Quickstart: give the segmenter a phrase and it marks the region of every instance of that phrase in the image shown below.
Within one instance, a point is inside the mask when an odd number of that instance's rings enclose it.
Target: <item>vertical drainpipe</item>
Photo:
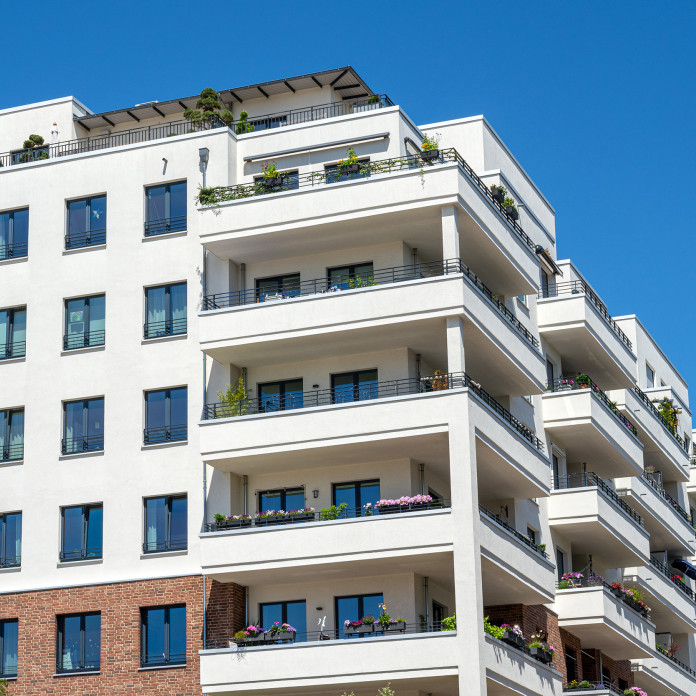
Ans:
[[[242,305],[245,303],[246,293],[245,294],[246,288],[246,263],[240,263],[240,289],[242,301]]]
[[[244,515],[248,514],[247,509],[248,483],[248,476],[243,474],[243,513]]]
[[[423,579],[423,584],[425,603],[425,611],[426,627],[426,631],[429,631],[430,620],[429,599],[429,578],[425,575]]]
[[[203,574],[203,648],[207,650],[207,606],[206,597],[207,593],[206,584],[207,579],[205,574]]]
[[[421,374],[421,354],[416,354],[416,376],[420,384]]]
[[[249,590],[248,586],[245,586],[244,590],[245,594],[245,626],[248,626],[249,624],[248,606],[249,602],[248,600],[249,594]]]
[[[420,477],[420,483],[421,495],[425,495],[425,488],[424,467],[424,463],[420,463],[419,465]]]

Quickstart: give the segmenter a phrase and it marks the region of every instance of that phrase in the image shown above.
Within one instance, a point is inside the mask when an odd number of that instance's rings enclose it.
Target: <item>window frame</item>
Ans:
[[[99,298],[104,298],[104,313],[106,316],[106,310],[105,293],[99,293],[93,295],[72,297],[64,299],[64,325],[63,348],[65,351],[78,349],[86,347],[101,346],[105,345],[105,329],[100,331],[85,331],[81,334],[68,334],[69,323],[69,316],[68,303],[78,300],[83,300],[85,303],[85,318],[83,322],[87,328],[91,322],[91,314],[90,301]],[[82,345],[71,345],[70,339],[76,336],[82,336]]]
[[[8,210],[0,212],[0,216],[8,215],[8,242],[5,244],[0,244],[0,261],[5,261],[13,259],[28,258],[29,215],[29,207],[27,207]],[[27,241],[18,244],[14,242],[15,234],[15,214],[19,213],[27,211],[27,229],[26,231]]]
[[[331,400],[333,404],[342,403],[353,403],[361,401],[367,401],[379,398],[379,370],[376,366],[375,368],[364,369],[331,374]],[[354,397],[357,393],[358,398],[354,398],[349,401],[342,399],[337,401],[336,386],[335,381],[337,377],[345,377],[352,376],[353,380],[352,393]],[[373,383],[369,385],[370,395],[368,398],[360,398],[360,392],[361,388],[359,379],[360,375],[373,372],[376,373],[376,378]],[[339,385],[345,387],[348,385]]]
[[[71,455],[85,453],[90,453],[104,451],[105,415],[105,398],[102,396],[63,401],[63,422],[61,446],[61,453],[64,455]],[[89,404],[98,401],[102,401],[102,430],[101,435],[90,436],[85,434],[78,438],[70,438],[73,440],[82,440],[82,446],[78,449],[69,448],[67,433],[68,422],[67,417],[67,408],[69,404],[76,404],[82,402],[82,432],[89,431]]]
[[[337,639],[345,639],[362,638],[370,634],[365,634],[347,635],[343,634],[343,626],[339,624],[339,611],[338,606],[339,600],[346,599],[358,599],[359,615],[353,620],[360,620],[365,614],[364,602],[365,598],[381,597],[381,603],[384,603],[384,592],[367,593],[334,596],[334,621]]]
[[[14,672],[4,672],[4,661],[5,648],[4,644],[5,640],[5,626],[9,624],[17,624],[17,634],[19,638],[19,621],[17,618],[13,619],[8,618],[0,620],[0,679],[12,678],[16,678],[18,673],[18,664],[19,660],[17,658],[17,665]]]
[[[23,518],[22,511],[12,511],[0,513],[0,568],[16,568],[21,567],[22,526]],[[19,534],[20,556],[7,556],[7,523],[6,519],[8,515],[19,515]],[[7,562],[10,557],[14,561]]]
[[[142,543],[143,554],[147,554],[164,553],[172,551],[188,551],[188,498],[187,493],[143,497],[143,545]],[[148,517],[147,502],[153,500],[158,500],[163,498],[166,502],[166,528],[164,541],[158,541],[154,542],[157,548],[149,548],[151,542],[147,542]],[[186,500],[186,516],[185,523],[186,537],[183,543],[172,544],[171,536],[172,508],[173,500]]]
[[[99,559],[103,559],[103,503],[88,504],[61,506],[61,549],[59,555],[60,562],[69,562],[85,560]],[[77,557],[67,557],[67,552],[65,550],[65,510],[81,508],[81,522],[82,522],[80,555]],[[102,542],[97,553],[90,554],[87,545],[89,531],[90,515],[95,510],[100,510],[102,515],[102,527],[101,532]]]
[[[261,626],[269,630],[271,626],[264,626],[263,612],[263,608],[267,606],[281,605],[281,623],[289,623],[288,618],[288,604],[304,604],[305,610],[305,635],[302,635],[302,631],[295,635],[295,642],[305,642],[308,638],[306,629],[307,625],[307,599],[298,599],[296,600],[284,600],[259,603],[259,622]]]
[[[26,356],[26,336],[27,314],[27,309],[26,305],[20,305],[18,306],[0,308],[0,312],[8,312],[7,331],[8,339],[4,344],[0,344],[0,360],[24,357]],[[24,312],[24,319],[25,341],[21,341],[17,342],[13,340],[15,329],[15,316],[17,312]]]
[[[281,295],[284,299],[301,295],[301,274],[298,272],[278,275],[255,279],[255,298],[257,303],[265,302],[268,295],[272,294]],[[259,285],[262,283],[270,283],[275,282],[277,286],[275,293],[271,293],[260,289]],[[288,283],[287,287],[284,287],[284,283]],[[296,287],[295,284],[295,277],[296,279]]]
[[[145,208],[144,237],[148,238],[166,234],[169,234],[187,231],[188,206],[187,202],[188,186],[187,179],[163,183],[153,184],[145,187]],[[150,197],[149,192],[153,189],[165,187],[165,217],[159,220],[150,220]],[[184,185],[185,214],[173,217],[171,215],[171,186]]]
[[[99,672],[101,667],[101,611],[95,612],[82,612],[58,615],[56,618],[57,627],[56,652],[56,672],[59,674],[66,674],[86,672]],[[65,618],[80,617],[80,666],[72,669],[66,669],[61,666],[61,656],[63,651],[65,628]],[[99,664],[95,667],[85,667],[85,620],[87,616],[100,616],[99,645]]]
[[[145,422],[143,431],[144,435],[143,441],[144,445],[159,444],[170,442],[183,442],[188,440],[188,386],[183,386],[169,387],[160,389],[146,390],[144,393],[144,410]],[[157,428],[150,428],[148,424],[149,422],[149,404],[148,395],[153,394],[162,393],[163,391],[165,395],[165,425]],[[185,389],[186,397],[186,409],[187,421],[182,425],[178,425],[172,426],[171,417],[171,391]],[[149,432],[155,430],[160,431],[164,430],[164,439],[152,439],[152,434]]]
[[[188,611],[186,603],[177,603],[179,604],[148,606],[140,608],[141,629],[140,636],[141,643],[140,650],[140,663],[142,668],[172,665],[187,665],[188,638],[186,629],[184,634],[185,648],[183,660],[172,660],[170,649],[171,637],[170,632],[171,628],[170,623],[170,609],[176,609],[183,608],[185,613],[185,618],[184,625],[187,630]],[[148,660],[146,653],[148,624],[149,624],[148,612],[152,610],[165,610],[164,631],[165,657],[162,662],[155,663]]]
[[[328,267],[326,271],[327,286],[330,288],[337,285],[343,289],[355,289],[350,287],[351,280],[355,285],[355,279],[361,277],[356,274],[356,269],[362,266],[370,265],[372,268],[368,277],[370,280],[374,281],[374,261],[368,261],[363,263],[345,264],[340,266]],[[345,276],[341,275],[341,280],[337,283],[332,282],[331,273],[344,269],[348,269],[348,274]],[[342,287],[344,285],[349,285],[346,288]]]
[[[278,171],[277,177],[282,178],[282,183],[277,186],[266,186],[265,184],[266,178],[262,175],[258,175],[254,176],[254,184],[263,188],[270,192],[278,192],[282,191],[295,190],[299,188],[299,169],[290,169],[292,170]]]
[[[102,245],[106,244],[106,238],[108,214],[108,202],[106,193],[101,193],[83,197],[75,198],[66,200],[66,218],[65,249],[68,250]],[[85,212],[88,223],[85,232],[73,242],[70,227],[71,212],[70,205],[76,203],[85,201]],[[92,225],[92,203],[97,199],[104,198],[104,221],[103,226],[95,230]]]
[[[337,486],[353,486],[356,492],[356,499],[359,498],[360,505],[351,512],[357,512],[356,517],[364,516],[363,511],[363,506],[364,504],[361,493],[361,486],[364,484],[377,484],[380,489],[380,497],[381,495],[381,478],[377,478],[373,479],[365,479],[354,481],[332,482],[331,494],[332,496],[332,505],[337,506],[336,492]],[[374,509],[370,514],[373,515],[379,511]]]
[[[280,411],[293,410],[303,408],[304,404],[304,378],[298,378],[259,383],[257,384],[258,402],[258,407],[259,413],[271,413]],[[273,408],[267,411],[266,402],[262,402],[262,388],[275,385],[279,385],[278,402],[278,408]],[[299,405],[291,405],[288,407],[286,401],[286,386],[291,383],[300,382],[303,390],[299,392]],[[294,399],[298,397],[291,397]]]
[[[359,171],[355,173],[350,174],[342,172],[337,161],[336,163],[324,165],[325,173],[325,183],[329,184],[348,181],[358,179],[365,179],[370,177],[371,173],[369,170],[363,174]],[[364,164],[369,164],[370,160],[370,156],[365,156],[363,157],[359,157],[357,163],[362,170]],[[333,178],[336,174],[338,178]]]
[[[188,289],[187,280],[157,285],[144,287],[144,308],[145,320],[143,324],[143,334],[144,340],[150,340],[170,336],[187,335],[188,305]],[[149,292],[162,289],[165,291],[165,318],[163,322],[150,322],[147,320],[149,311]],[[186,316],[182,319],[172,319],[171,293],[173,288],[177,288],[182,286],[184,287],[186,300],[185,307]],[[164,324],[163,331],[151,328]],[[151,335],[152,331],[156,335]]]
[[[3,443],[7,443],[0,451],[0,462],[15,461],[22,461],[24,453],[24,434],[25,412],[24,407],[0,409],[0,415],[5,414],[3,421],[4,421]],[[19,452],[15,451],[15,456],[12,455],[9,442],[12,428],[11,419],[12,414],[18,413],[22,413],[22,440]]]
[[[306,490],[303,484],[302,486],[288,486],[280,488],[269,489],[263,490],[259,490],[256,495],[258,511],[260,512],[264,511],[261,505],[261,496],[265,494],[280,492],[281,494],[280,498],[281,502],[279,509],[287,511],[287,491],[295,491],[297,492],[302,491],[303,497],[305,497],[305,504],[306,502]]]

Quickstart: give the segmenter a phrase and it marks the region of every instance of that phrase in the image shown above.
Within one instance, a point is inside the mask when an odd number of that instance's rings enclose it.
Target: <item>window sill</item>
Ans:
[[[27,262],[28,260],[28,256],[29,255],[25,256],[0,260],[0,265],[9,265],[15,263]]]
[[[74,566],[92,565],[99,564],[103,563],[103,556],[98,558],[81,559],[77,559],[63,560],[58,562],[57,565],[58,568]]]
[[[0,359],[0,365],[5,364],[16,363],[25,362],[26,358],[26,355],[22,356],[21,356],[14,358],[4,358]]]
[[[148,338],[143,338],[140,345],[144,345],[156,342],[162,342],[174,340],[185,339],[188,337],[187,331],[183,333],[178,334]]]
[[[141,451],[151,450],[176,446],[181,445],[188,445],[188,439],[183,440],[171,441],[167,442],[157,443],[145,444],[141,446]]]
[[[102,249],[106,249],[106,243],[91,245],[69,249],[63,249],[63,255],[69,255],[89,251]],[[61,674],[57,676],[62,676]]]
[[[87,457],[98,456],[104,456],[104,450],[102,450],[87,452],[83,452],[61,455],[59,457],[59,461],[68,460]]]
[[[139,667],[138,672],[168,669],[187,668],[187,663],[183,663],[181,664],[163,665],[153,666]]]
[[[179,549],[181,550],[158,551],[154,551],[145,553],[141,553],[140,558],[143,559],[155,557],[160,558],[158,557],[180,556],[188,554],[188,549]]]
[[[76,676],[99,675],[101,674],[100,670],[92,670],[90,671],[73,672],[69,672],[57,673],[53,674],[53,678],[71,677]]]
[[[0,679],[4,680],[8,682],[15,681],[18,679],[17,675],[13,676],[4,676],[0,675]]]
[[[17,465],[21,465],[25,464],[23,459],[18,459],[20,460],[1,460],[0,463],[0,468],[5,467],[3,466]]]
[[[179,231],[171,232],[147,236],[143,235],[142,242],[148,242],[164,238],[172,238],[179,237],[187,235],[187,230],[181,230]]]
[[[105,348],[105,343],[100,345],[92,346],[88,346],[77,348],[65,349],[61,351],[61,356],[67,355],[87,353],[92,352],[99,351],[103,351]]]
[[[21,570],[21,565],[19,566],[13,566],[4,568],[0,568],[0,574],[7,573],[16,572],[20,572]]]

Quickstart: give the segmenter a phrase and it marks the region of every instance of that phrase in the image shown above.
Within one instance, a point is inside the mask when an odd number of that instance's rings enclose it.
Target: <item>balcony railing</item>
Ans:
[[[656,650],[659,654],[672,662],[676,665],[681,669],[696,679],[696,672],[690,667],[686,664],[682,662],[669,653],[666,649],[657,646]]]
[[[646,605],[635,600],[632,594],[626,592],[623,588],[620,583],[609,584],[600,576],[594,574],[590,568],[588,577],[572,577],[566,580],[562,579],[556,583],[557,590],[570,590],[584,588],[592,588],[601,587],[613,595],[617,601],[621,601],[645,618],[648,618],[650,609]],[[572,572],[565,575],[572,575]]]
[[[372,629],[365,633],[345,634],[342,626],[335,629],[316,630],[291,633],[276,633],[273,637],[267,633],[256,640],[236,641],[232,630],[227,638],[208,638],[205,645],[205,649],[216,649],[227,648],[236,643],[239,647],[252,647],[261,645],[281,648],[285,645],[304,642],[317,642],[321,644],[325,641],[353,641],[371,637],[382,637],[392,635],[404,635],[440,633],[444,630],[440,621],[428,624],[423,621],[417,624],[409,623],[401,623],[397,626],[385,628],[378,623],[372,625]]]
[[[659,483],[649,472],[643,472],[640,477],[649,484],[675,511],[679,515],[687,522],[691,524],[691,517],[663,487]]]
[[[174,335],[186,334],[187,330],[187,317],[176,319],[172,319],[156,322],[148,322],[143,325],[144,338],[148,339],[164,337]]]
[[[187,538],[185,537],[162,540],[146,541],[142,544],[143,553],[150,553],[172,551],[183,550],[187,550]]]
[[[61,441],[61,450],[63,455],[74,454],[78,453],[102,451],[104,448],[104,435],[96,436],[84,436],[65,438]]]
[[[2,261],[17,258],[22,258],[28,256],[28,242],[24,242],[22,243],[0,244],[0,261]]]
[[[545,558],[549,557],[547,552],[543,550],[529,538],[508,524],[498,515],[479,504],[479,508],[480,514],[491,520],[501,527],[505,529],[523,544]]]
[[[63,343],[64,350],[71,350],[89,347],[101,346],[105,344],[105,331],[103,330],[70,334],[64,336]]]
[[[101,245],[106,243],[106,229],[102,229],[78,233],[67,233],[65,236],[65,246],[66,250],[81,248],[92,246]]]
[[[15,556],[13,557],[9,556],[0,557],[0,568],[13,568],[21,566],[21,556]]]
[[[632,350],[632,343],[611,316],[606,306],[594,291],[583,280],[577,280],[558,283],[551,283],[547,286],[544,286],[538,294],[538,298],[552,298],[560,295],[577,294],[584,294],[595,307],[599,313],[620,339],[628,348]]]
[[[685,446],[684,441],[670,425],[669,422],[662,413],[658,410],[650,399],[638,386],[634,386],[633,390],[636,394],[643,402],[654,417],[659,420],[662,425],[667,431],[679,444],[683,449]]]
[[[598,476],[593,472],[578,472],[560,476],[554,476],[554,490],[581,488],[592,487],[596,487],[609,499],[627,515],[642,527],[644,526],[642,517],[630,506],[610,487]]]
[[[95,547],[93,548],[88,548],[66,551],[61,551],[59,555],[61,561],[73,561],[94,559],[98,559],[102,557],[102,547]]]
[[[693,590],[677,576],[666,566],[658,560],[652,556],[650,556],[650,564],[668,579],[683,593],[693,601],[696,601]]]
[[[564,692],[572,692],[576,691],[580,692],[585,691],[609,691],[620,696],[624,696],[624,690],[612,683],[584,680],[574,680],[569,683],[564,684],[563,689]]]
[[[146,221],[144,224],[144,236],[149,237],[187,230],[187,215],[174,217],[158,220]]]
[[[24,452],[24,442],[19,442],[21,443],[7,444],[0,446],[0,461],[13,461],[22,460]]]
[[[26,355],[26,341],[15,341],[10,343],[0,344],[0,360],[23,357]]]
[[[248,415],[333,405],[460,388],[467,388],[480,399],[504,421],[539,451],[543,451],[544,445],[534,432],[515,417],[476,382],[465,373],[449,373],[431,377],[409,378],[380,382],[374,382],[348,389],[342,387],[291,393],[287,395],[274,395],[272,399],[250,398],[222,403],[205,404],[202,419],[207,420],[236,417]]]
[[[180,652],[178,653],[170,653],[168,657],[161,653],[141,655],[140,664],[143,668],[148,667],[172,665],[182,665],[186,664],[186,652]]]
[[[350,180],[367,178],[374,174],[392,173],[404,170],[420,170],[423,175],[426,169],[441,164],[456,163],[508,225],[532,252],[536,251],[536,246],[517,221],[511,218],[500,203],[494,199],[489,188],[454,148],[439,150],[436,159],[424,159],[423,153],[411,154],[388,159],[363,161],[359,163],[359,170],[353,173],[339,167],[333,166],[296,176],[284,178],[281,172],[279,176],[281,183],[271,186],[262,179],[251,183],[201,189],[197,198],[200,205],[216,205],[222,202],[242,199],[301,188],[321,186]]]
[[[89,661],[73,660],[71,668],[64,667],[59,664],[56,668],[57,674],[66,674],[88,672],[98,672],[100,668],[100,659]]]
[[[187,439],[187,424],[175,425],[170,426],[144,429],[144,444],[154,444],[178,441],[183,441]]]
[[[280,300],[324,294],[331,294],[347,290],[384,285],[452,274],[463,274],[530,343],[538,348],[539,342],[492,291],[459,259],[425,262],[404,266],[375,270],[365,275],[346,275],[339,280],[323,278],[284,284],[282,291],[273,294],[259,288],[233,292],[208,295],[203,298],[203,309],[207,311],[260,303],[265,304]]]
[[[205,532],[211,532],[230,531],[236,529],[248,529],[252,527],[285,526],[292,526],[319,521],[326,522],[341,519],[367,519],[395,514],[406,514],[412,512],[441,509],[450,509],[451,501],[447,499],[437,499],[424,503],[414,503],[407,505],[397,505],[386,507],[382,510],[373,506],[360,508],[348,508],[331,510],[327,512],[317,511],[299,512],[295,514],[276,515],[264,517],[254,516],[236,516],[242,519],[228,519],[222,522],[205,523]]]
[[[589,389],[622,425],[637,438],[637,429],[620,411],[616,403],[610,400],[606,393],[599,388],[588,376],[579,376],[574,378],[565,377],[557,378],[552,381],[547,383],[547,391],[559,392]]]

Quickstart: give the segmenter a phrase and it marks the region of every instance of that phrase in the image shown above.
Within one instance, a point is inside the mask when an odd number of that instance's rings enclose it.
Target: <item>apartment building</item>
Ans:
[[[420,126],[349,67],[219,91],[220,106],[194,118],[197,96],[95,113],[72,97],[0,110],[0,274],[0,670],[13,696],[45,694],[371,694],[389,682],[400,696],[618,694],[635,687],[655,696],[696,693],[696,603],[692,578],[696,489],[689,458],[693,440],[687,384],[636,316],[615,317],[571,260],[558,260],[553,208],[483,116]]]

